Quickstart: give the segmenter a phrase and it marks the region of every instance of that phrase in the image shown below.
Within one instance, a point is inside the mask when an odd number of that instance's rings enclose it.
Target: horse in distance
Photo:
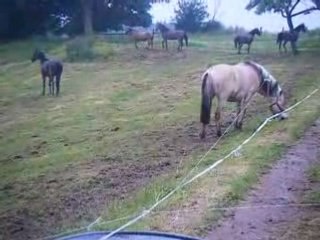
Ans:
[[[139,42],[147,42],[147,46],[149,49],[149,47],[153,48],[154,33],[154,29],[152,32],[152,34],[150,31],[142,29],[135,29],[131,27],[128,27],[127,31],[124,33],[129,36],[134,41],[136,49],[138,49],[138,45],[136,44]]]
[[[262,28],[260,26],[260,29],[256,28],[247,33],[241,33],[237,34],[234,38],[234,45],[237,50],[238,48],[238,54],[241,54],[241,49],[244,44],[248,45],[247,52],[249,55],[250,51],[251,45],[254,40],[255,35],[261,36],[262,32]]]
[[[168,40],[178,40],[178,51],[181,51],[183,46],[183,40],[185,40],[185,43],[187,47],[188,45],[188,36],[185,30],[176,30],[170,29],[166,26],[164,24],[158,23],[156,25],[156,30],[158,30],[161,32],[162,40],[162,47],[163,49],[165,45],[166,50],[168,50]]]
[[[203,139],[206,135],[206,128],[210,121],[212,101],[215,96],[217,99],[217,107],[215,113],[215,119],[217,132],[217,136],[221,136],[221,118],[222,110],[226,102],[233,102],[237,103],[237,118],[235,124],[235,129],[242,129],[243,121],[249,101],[251,100],[256,93],[268,98],[271,103],[269,107],[273,114],[280,113],[279,118],[284,119],[288,117],[287,113],[283,112],[284,110],[285,99],[283,91],[278,82],[264,67],[253,61],[245,61],[233,65],[227,64],[221,64],[215,65],[207,69],[202,76],[201,97],[202,95],[201,106],[200,121],[202,124],[202,129],[200,133],[200,138]]]
[[[277,43],[279,47],[279,52],[281,52],[283,46],[286,53],[287,51],[286,44],[290,41],[294,48],[293,50],[295,54],[296,52],[297,54],[297,49],[295,49],[295,45],[299,38],[300,31],[301,32],[305,32],[308,30],[307,29],[304,23],[300,24],[291,31],[285,31],[283,30],[277,34],[276,44]]]
[[[54,95],[58,96],[60,92],[60,86],[61,76],[63,72],[63,63],[59,60],[48,59],[45,54],[41,51],[37,49],[36,48],[32,56],[31,61],[34,62],[37,60],[41,61],[40,62],[41,73],[42,79],[42,95],[45,95],[45,91],[46,79],[48,78],[49,95]],[[55,88],[56,86],[56,90],[55,92]]]

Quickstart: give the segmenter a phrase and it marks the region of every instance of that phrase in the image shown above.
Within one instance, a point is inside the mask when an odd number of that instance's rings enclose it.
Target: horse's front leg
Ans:
[[[237,110],[236,122],[235,125],[236,129],[242,130],[240,129],[242,129],[243,121],[246,111],[245,105],[243,101],[237,104],[238,109]]]
[[[249,55],[250,51],[251,44],[248,44],[247,52]]]
[[[43,74],[42,76],[42,94],[44,97],[45,93],[45,88],[46,82],[46,78]]]
[[[279,41],[279,47],[278,48],[280,53],[281,53],[281,49],[282,41]]]
[[[138,49],[137,41],[135,41],[135,48]]]
[[[286,54],[287,52],[287,48],[286,47],[287,41],[284,41],[283,43],[283,47],[285,51]]]
[[[242,54],[241,53],[242,44],[240,42],[238,45],[238,54]]]
[[[182,46],[180,38],[178,41],[178,51],[181,51],[182,50]]]

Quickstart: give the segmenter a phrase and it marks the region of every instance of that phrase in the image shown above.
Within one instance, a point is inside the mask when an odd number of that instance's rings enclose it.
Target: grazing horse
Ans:
[[[188,45],[188,37],[186,32],[182,30],[174,30],[170,29],[163,24],[159,23],[156,24],[156,29],[160,31],[162,36],[162,48],[164,48],[164,43],[166,47],[166,50],[168,50],[168,40],[178,40],[178,51],[182,50],[183,44],[183,38],[185,41],[187,47]]]
[[[55,77],[56,92],[56,96],[58,96],[60,91],[60,83],[61,77],[63,70],[63,65],[61,61],[57,60],[48,59],[43,52],[36,49],[33,54],[31,60],[33,62],[37,60],[39,60],[40,61],[41,71],[43,85],[42,91],[42,95],[45,95],[45,85],[46,79],[48,76],[49,82],[49,93],[50,95],[54,95],[54,79]]]
[[[273,114],[280,113],[279,118],[284,119],[288,117],[287,113],[284,112],[284,102],[285,100],[283,91],[276,79],[262,66],[255,62],[251,61],[247,61],[232,65],[226,64],[219,64],[208,68],[202,76],[202,96],[200,120],[202,124],[202,130],[200,133],[200,138],[205,138],[206,132],[206,127],[210,121],[211,108],[213,98],[217,96],[218,102],[215,114],[215,118],[217,131],[217,135],[221,137],[221,112],[226,102],[233,102],[237,103],[237,117],[235,125],[236,129],[242,129],[242,124],[246,111],[247,106],[249,102],[256,93],[258,93],[265,97],[268,97],[271,102],[270,109]]]
[[[250,51],[250,48],[253,41],[255,35],[261,36],[262,32],[262,28],[260,26],[260,29],[256,28],[247,33],[243,33],[237,34],[234,38],[234,45],[237,50],[238,47],[238,54],[242,53],[241,52],[241,49],[244,44],[247,44],[248,46],[247,51],[249,55]]]
[[[129,27],[127,31],[126,32],[127,36],[128,34],[133,41],[134,39],[136,49],[138,49],[138,47],[137,43],[143,41],[147,41],[148,47],[151,46],[151,48],[153,48],[154,30],[153,30],[151,34],[150,32],[146,30],[134,29],[130,27]]]
[[[291,44],[295,47],[296,42],[298,41],[300,31],[301,32],[306,32],[307,30],[306,26],[303,23],[299,25],[291,31],[285,31],[283,30],[277,34],[277,38],[276,42],[279,46],[279,52],[281,52],[281,47],[282,45],[285,50],[286,53],[287,51],[287,50],[286,46],[287,42],[291,42]],[[296,49],[294,49],[293,50],[296,54]]]

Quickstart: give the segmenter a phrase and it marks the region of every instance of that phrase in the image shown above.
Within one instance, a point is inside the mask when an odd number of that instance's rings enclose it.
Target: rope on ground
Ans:
[[[239,151],[244,145],[251,141],[251,140],[256,134],[262,130],[267,123],[281,115],[282,113],[290,111],[308,99],[317,92],[320,90],[316,89],[308,95],[296,103],[283,111],[283,112],[275,114],[265,119],[265,120],[256,130],[251,136],[246,139],[237,147],[224,157],[220,159],[207,168],[202,171],[196,175],[186,182],[182,182],[174,188],[174,189],[161,199],[152,205],[149,209],[145,210],[139,215],[118,228],[111,232],[107,235],[98,240],[106,240],[114,235],[139,221],[141,219],[145,217],[149,214],[158,206],[163,202],[169,198],[179,190],[185,186],[191,183],[205,174],[215,168],[223,162],[228,158]],[[212,149],[212,146],[205,154],[206,157]]]

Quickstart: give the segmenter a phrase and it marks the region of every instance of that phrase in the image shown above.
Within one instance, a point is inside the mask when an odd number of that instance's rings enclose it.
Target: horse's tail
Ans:
[[[188,45],[188,37],[186,32],[184,33],[184,37],[186,45],[187,47]]]
[[[202,96],[201,109],[200,119],[201,123],[205,124],[209,124],[210,120],[211,111],[212,99],[206,88],[207,88],[207,85],[208,73],[205,73],[205,74],[202,79],[202,87],[201,92]]]

